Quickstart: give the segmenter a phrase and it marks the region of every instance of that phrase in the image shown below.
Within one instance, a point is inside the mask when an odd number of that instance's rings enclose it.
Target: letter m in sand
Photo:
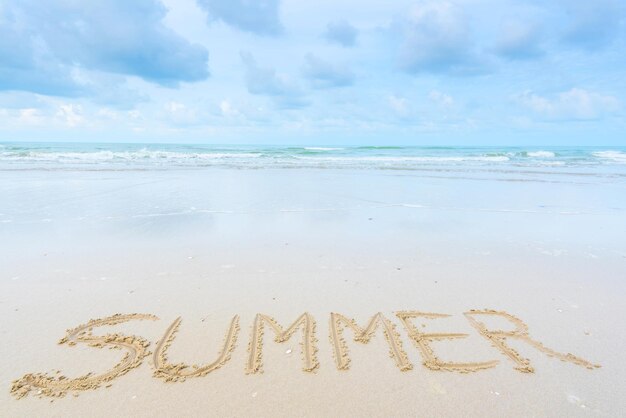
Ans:
[[[379,312],[372,317],[367,325],[363,328],[359,327],[354,320],[337,313],[331,313],[330,318],[330,337],[333,348],[337,370],[348,370],[350,362],[347,345],[343,335],[344,328],[349,327],[354,333],[354,341],[367,344],[381,323],[383,331],[390,350],[389,353],[394,360],[398,368],[403,371],[411,370],[413,366],[409,361],[407,356],[402,347],[402,343],[393,323],[392,323]]]
[[[281,343],[288,341],[298,328],[302,328],[303,334],[302,354],[303,356],[303,370],[309,372],[314,371],[319,365],[316,356],[317,349],[315,345],[315,323],[314,319],[310,314],[305,312],[293,323],[285,329],[277,323],[275,319],[263,314],[257,314],[254,321],[251,338],[248,349],[249,355],[246,367],[246,373],[256,373],[260,371],[262,367],[262,351],[264,328],[266,323],[275,335],[275,342]]]

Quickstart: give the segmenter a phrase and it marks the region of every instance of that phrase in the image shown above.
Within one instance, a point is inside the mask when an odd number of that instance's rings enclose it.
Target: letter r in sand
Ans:
[[[516,370],[526,373],[533,373],[534,369],[530,364],[529,360],[523,357],[515,350],[507,345],[506,340],[512,338],[524,341],[536,349],[552,357],[556,357],[562,361],[568,362],[591,369],[600,367],[570,353],[564,354],[555,351],[545,346],[540,342],[534,340],[529,336],[528,327],[525,323],[516,317],[504,311],[486,310],[471,310],[464,313],[470,323],[479,333],[490,341],[496,347],[517,364]],[[499,316],[508,320],[515,326],[515,330],[511,331],[493,330],[488,330],[486,325],[474,317],[480,315],[495,316]]]

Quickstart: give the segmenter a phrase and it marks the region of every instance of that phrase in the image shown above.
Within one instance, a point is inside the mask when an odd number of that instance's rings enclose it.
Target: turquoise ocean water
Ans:
[[[78,169],[101,170],[199,168],[213,167],[224,168],[251,169],[275,168],[417,170],[463,169],[474,170],[489,169],[512,170],[534,169],[559,171],[574,169],[589,173],[626,175],[626,147],[455,147],[369,146],[295,146],[144,144],[52,143],[0,143],[0,170],[21,169]]]

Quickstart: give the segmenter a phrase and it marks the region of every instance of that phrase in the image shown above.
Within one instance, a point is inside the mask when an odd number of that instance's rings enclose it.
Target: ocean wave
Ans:
[[[561,166],[565,166],[566,164],[565,162],[561,161],[547,161],[543,160],[545,161],[538,161],[536,164],[540,166],[550,166],[554,167]]]
[[[510,160],[510,158],[505,156],[419,156],[337,156],[325,157],[323,159],[328,161],[343,162],[414,162],[435,163],[458,162],[505,162]],[[297,156],[298,159],[311,160],[321,160],[322,158],[317,157]]]
[[[611,161],[611,162],[626,163],[626,152],[617,151],[613,150],[607,150],[605,151],[601,151],[593,152],[592,155],[598,158]]]
[[[456,169],[485,167],[489,169],[510,167],[515,170],[525,167],[531,168],[548,167],[586,167],[595,166],[603,170],[610,170],[626,164],[626,149],[617,147],[612,150],[580,148],[557,148],[548,150],[534,149],[530,151],[517,147],[414,147],[384,146],[380,147],[282,146],[189,145],[165,144],[53,144],[5,143],[0,149],[0,169],[38,168],[49,169],[137,169],[198,168],[211,167],[252,169],[275,168],[313,168],[414,170],[427,169]]]
[[[529,152],[528,151],[527,156],[535,158],[553,158],[557,155],[553,152],[540,150],[541,151],[535,151]]]
[[[142,149],[137,151],[103,151],[81,152],[53,152],[31,151],[9,152],[0,152],[0,160],[16,161],[51,162],[101,162],[144,161],[177,161],[206,160],[257,158],[263,155],[260,153],[196,153],[153,150]]]
[[[356,149],[363,150],[400,150],[405,148],[406,147],[396,146],[358,146],[360,147],[356,147]]]
[[[237,160],[241,161],[265,157],[274,161],[287,160],[303,160],[316,161],[324,163],[401,163],[409,162],[432,163],[489,162],[503,162],[510,161],[509,157],[503,155],[459,156],[437,156],[369,155],[338,156],[322,155],[303,155],[297,152],[290,153],[278,152],[182,152],[141,149],[134,151],[114,151],[104,150],[87,152],[67,151],[20,151],[0,152],[0,160],[9,161],[54,162],[64,163],[81,162],[87,163],[100,162],[183,162],[225,160]],[[305,149],[328,151],[341,149],[337,148],[309,147]]]

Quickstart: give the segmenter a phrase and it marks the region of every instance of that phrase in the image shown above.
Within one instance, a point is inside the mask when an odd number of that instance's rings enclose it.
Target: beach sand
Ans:
[[[175,170],[83,171],[3,170],[0,182],[3,197],[0,204],[0,383],[0,415],[9,417],[300,416],[493,416],[621,416],[626,408],[625,318],[626,228],[624,183],[576,175],[419,173],[375,170],[286,170],[183,169]],[[511,338],[506,342],[534,369],[531,374],[474,328],[465,314],[472,309],[504,311],[524,321],[533,340],[564,355],[572,353],[592,366],[550,357],[525,341]],[[74,378],[90,373],[105,374],[128,354],[132,355],[122,374],[85,390],[69,390],[65,395],[35,388],[18,400],[11,383],[32,372]],[[444,363],[482,363],[486,367],[429,368],[419,344],[412,339],[397,312],[449,314],[406,319],[421,333],[468,334],[463,338],[421,340]],[[93,328],[93,337],[108,344],[123,341],[121,351],[92,347],[84,342],[57,344],[70,328],[117,314],[154,315],[111,319],[128,322]],[[341,321],[346,363],[334,356],[338,339],[332,339],[331,313],[340,314],[363,328],[380,312],[378,328],[366,344],[353,340],[354,332]],[[502,316],[480,318],[490,329],[513,330],[515,324]],[[302,327],[275,343],[272,323],[286,328],[300,317]],[[157,344],[177,318],[182,318],[168,344]],[[109,332],[137,337],[102,340],[97,338]],[[155,373],[154,351],[161,349],[161,372]],[[177,368],[178,364],[198,365],[200,372]]]

